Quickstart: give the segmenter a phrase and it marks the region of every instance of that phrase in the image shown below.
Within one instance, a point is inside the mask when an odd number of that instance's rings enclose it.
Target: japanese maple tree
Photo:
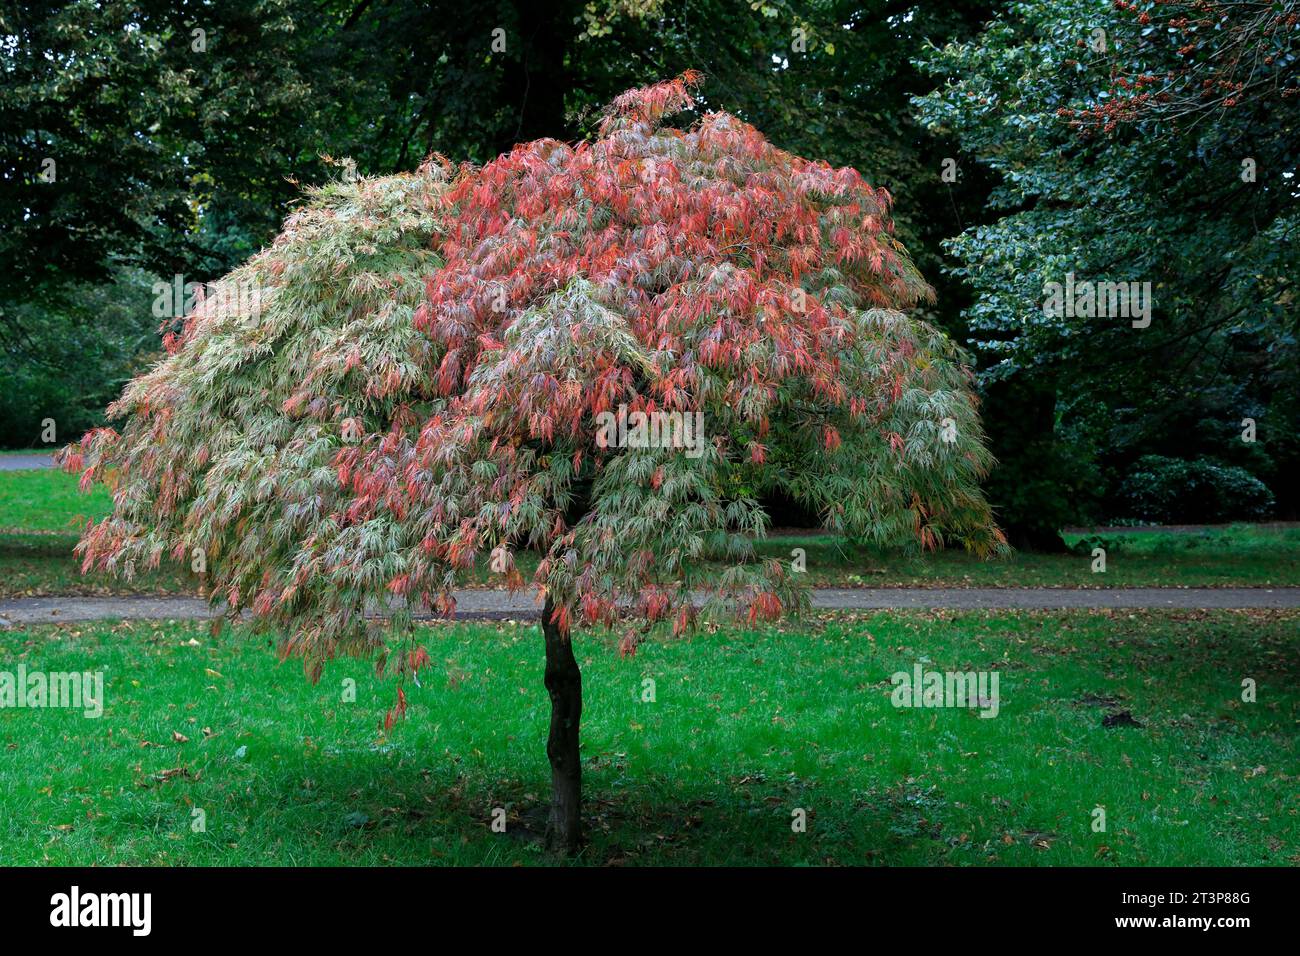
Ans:
[[[983,552],[1002,545],[977,482],[988,466],[968,371],[951,341],[903,311],[931,293],[892,234],[889,196],[856,173],[783,153],[737,117],[711,112],[688,126],[670,121],[693,107],[691,74],[618,97],[591,142],[534,141],[476,169],[433,160],[415,174],[329,185],[290,218],[279,240],[218,286],[256,289],[256,296],[209,296],[168,339],[169,356],[130,385],[111,411],[122,427],[94,432],[65,454],[65,465],[114,488],[115,513],[88,529],[80,546],[86,567],[120,570],[203,554],[212,599],[280,634],[282,654],[301,657],[313,678],[332,655],[377,653],[402,676],[429,662],[409,633],[417,612],[455,613],[454,585],[477,562],[487,562],[507,586],[536,590],[545,644],[553,789],[548,842],[571,850],[579,841],[581,678],[570,640],[574,627],[612,629],[624,654],[659,629],[679,635],[706,615],[771,620],[806,605],[789,562],[755,559],[754,543],[767,529],[764,496],[780,490],[821,513],[828,531],[861,540],[935,547],[951,539]],[[687,448],[670,425],[641,442],[606,427],[614,414],[636,432],[647,421],[699,421],[700,441]],[[513,564],[521,548],[541,555],[529,583]],[[400,683],[389,725],[406,707]]]

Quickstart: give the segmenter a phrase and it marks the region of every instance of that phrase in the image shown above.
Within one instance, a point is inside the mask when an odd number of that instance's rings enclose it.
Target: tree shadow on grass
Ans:
[[[865,792],[807,781],[771,780],[739,768],[718,768],[722,776],[709,779],[669,779],[660,775],[633,780],[615,770],[584,768],[584,849],[572,862],[585,865],[886,865],[940,858],[950,839],[936,819],[944,801],[935,791],[904,785]],[[491,775],[490,768],[468,774],[453,765],[421,767],[408,763],[397,769],[374,755],[359,756],[347,764],[318,769],[305,792],[299,773],[285,768],[233,793],[223,812],[254,818],[272,805],[287,843],[317,843],[318,854],[339,865],[380,860],[397,865],[562,862],[541,851],[550,794],[543,767],[535,779]]]

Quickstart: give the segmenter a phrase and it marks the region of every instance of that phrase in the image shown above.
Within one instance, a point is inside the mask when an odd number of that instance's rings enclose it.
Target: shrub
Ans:
[[[1208,458],[1188,460],[1148,454],[1138,460],[1121,486],[1120,499],[1128,517],[1159,523],[1212,523],[1237,520],[1257,520],[1265,518],[1272,512],[1274,496],[1263,483],[1241,467],[1223,464]]]

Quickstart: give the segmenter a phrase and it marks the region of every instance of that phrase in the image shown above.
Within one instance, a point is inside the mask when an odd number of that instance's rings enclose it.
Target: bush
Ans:
[[[1120,499],[1128,517],[1159,523],[1210,523],[1237,520],[1259,520],[1269,516],[1274,506],[1274,495],[1263,483],[1243,468],[1224,464],[1208,458],[1187,460],[1148,454],[1138,460],[1120,488]]]

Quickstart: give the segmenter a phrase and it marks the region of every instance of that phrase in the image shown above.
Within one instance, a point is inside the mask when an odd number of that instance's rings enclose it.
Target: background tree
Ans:
[[[152,307],[154,281],[180,273],[190,282],[215,278],[256,250],[281,222],[283,205],[298,192],[285,175],[323,179],[319,132],[330,105],[317,99],[303,73],[311,68],[311,32],[296,0],[215,4],[79,2],[6,4],[0,14],[0,212],[7,225],[0,239],[0,345],[6,356],[0,376],[0,439],[6,445],[31,445],[44,418],[53,417],[65,434],[96,423],[100,394],[119,392],[135,357],[157,349],[158,337],[140,335],[146,324],[156,328]],[[122,350],[102,362],[84,362],[85,344],[94,341],[93,355],[116,346]]]
[[[1294,513],[1294,483],[1284,480],[1297,466],[1295,244],[1298,212],[1295,129],[1297,6],[1288,2],[1116,3],[1112,10],[1084,0],[1014,3],[975,40],[935,50],[923,63],[945,85],[916,102],[925,123],[959,137],[965,153],[1002,177],[990,200],[993,221],[968,229],[948,244],[976,297],[966,313],[980,352],[987,356],[990,427],[1032,436],[1027,442],[1003,445],[990,496],[1018,502],[1012,522],[1043,538],[1068,521],[1119,515],[1149,518],[1123,490],[1126,476],[1144,454],[1202,463],[1166,474],[1218,476],[1223,500],[1242,503],[1238,513],[1195,513],[1186,493],[1181,521],[1257,517],[1251,473],[1268,481]],[[1044,312],[1046,282],[1063,282],[1068,271],[1085,280],[1150,282],[1155,303],[1150,327],[1136,329],[1126,317],[1051,316]],[[1258,422],[1257,442],[1241,441],[1247,417]]]
[[[178,2],[91,4],[77,1],[12,4],[0,13],[6,85],[0,92],[0,201],[14,227],[0,242],[0,342],[15,380],[46,383],[40,390],[0,387],[0,445],[30,445],[38,421],[52,415],[70,431],[94,422],[104,394],[121,389],[121,374],[88,383],[74,351],[57,345],[101,334],[110,342],[137,341],[135,325],[117,326],[158,278],[212,281],[271,240],[299,183],[323,182],[332,172],[323,155],[347,155],[366,174],[408,171],[431,152],[482,163],[519,142],[545,136],[573,139],[595,134],[600,108],[622,89],[703,64],[712,78],[707,104],[757,124],[783,147],[857,168],[900,200],[899,234],[941,286],[922,314],[958,335],[963,287],[940,270],[939,243],[981,208],[973,166],[960,191],[934,189],[940,157],[956,154],[913,121],[907,97],[934,84],[910,63],[926,42],[973,36],[992,3],[924,6],[830,2],[744,6],[707,0],[645,3],[477,0],[456,4],[453,17],[441,5],[393,0],[280,0],[209,5]],[[52,184],[39,181],[41,160],[53,157],[63,174]],[[85,304],[107,298],[119,306],[95,319]]]
[[[564,134],[562,50],[556,31],[576,36],[576,5],[553,2],[473,2],[456,4],[455,14],[426,3],[313,0],[229,0],[220,4],[159,0],[141,2],[41,1],[5,4],[0,17],[0,214],[7,225],[0,242],[0,445],[30,445],[48,416],[67,434],[96,423],[103,394],[121,390],[124,368],[158,342],[141,343],[139,328],[150,320],[153,283],[178,275],[195,284],[218,278],[272,239],[301,183],[324,182],[332,173],[330,155],[350,156],[364,172],[409,171],[433,150],[482,163],[522,138]],[[88,366],[74,345],[92,340],[124,350]],[[503,50],[493,51],[496,28],[503,30]]]
[[[526,547],[542,555],[532,582],[543,608],[553,788],[549,842],[571,849],[579,842],[581,679],[569,638],[575,624],[616,629],[625,654],[656,630],[686,631],[704,613],[770,619],[803,606],[795,574],[780,561],[755,561],[753,545],[769,522],[753,491],[779,488],[822,516],[830,530],[883,544],[907,541],[933,548],[950,539],[987,553],[1002,544],[977,484],[988,466],[969,375],[948,338],[902,312],[931,293],[892,234],[888,197],[853,170],[805,160],[771,146],[752,126],[718,112],[683,130],[668,119],[693,107],[690,75],[617,97],[592,143],[531,142],[478,169],[426,165],[418,174],[330,187],[290,220],[276,244],[230,275],[187,319],[164,361],[132,383],[112,411],[123,427],[89,434],[64,463],[114,487],[115,513],[84,534],[85,565],[123,571],[203,552],[213,592],[231,614],[249,609],[316,678],[333,654],[385,652],[385,635],[365,616],[376,604],[400,598],[392,622],[405,633],[416,610],[453,612],[456,580],[482,556],[514,587],[523,585],[513,554]],[[608,432],[608,415],[626,415],[634,437],[640,420],[699,421],[701,442],[620,440]],[[399,676],[420,668],[428,656],[410,643],[394,659]],[[389,725],[406,707],[400,687]],[[222,295],[229,288],[253,288],[255,296]]]
[[[0,57],[6,81],[0,105],[0,208],[9,224],[0,246],[5,301],[23,297],[24,286],[103,278],[116,260],[164,275],[189,271],[202,281],[217,277],[250,255],[279,228],[284,207],[299,194],[293,180],[320,181],[330,172],[323,154],[348,155],[367,171],[409,170],[433,150],[481,163],[523,139],[563,134],[563,71],[553,69],[565,43],[554,35],[562,22],[573,33],[574,4],[485,2],[458,3],[456,19],[430,4],[304,0],[239,0],[215,5],[182,0],[38,2],[8,4],[0,16]],[[43,176],[46,160],[54,161],[55,176]],[[499,52],[492,48],[498,27],[502,37]]]
[[[471,0],[451,6],[396,0],[239,0],[214,6],[178,0],[132,3],[11,3],[1,12],[0,203],[11,227],[0,242],[0,445],[32,445],[49,416],[68,434],[99,421],[102,403],[157,344],[139,310],[153,281],[179,273],[193,282],[217,278],[271,240],[300,183],[322,182],[334,173],[326,156],[349,156],[362,173],[407,172],[432,152],[481,163],[525,139],[594,140],[602,105],[624,88],[699,66],[712,78],[703,104],[759,126],[780,147],[855,168],[899,200],[896,230],[938,292],[913,313],[970,347],[978,367],[991,449],[1001,462],[985,489],[1018,546],[1059,547],[1062,525],[1153,516],[1124,489],[1139,458],[1153,454],[1175,463],[1159,470],[1170,489],[1190,475],[1216,476],[1216,501],[1256,501],[1251,481],[1269,484],[1281,516],[1295,514],[1297,364],[1294,359],[1294,174],[1295,4],[1246,1],[1147,5],[932,3],[767,0],[743,5],[719,0]],[[1113,259],[1155,286],[1158,315],[1146,331],[1045,320],[1041,285],[1063,272],[1107,274]],[[809,524],[817,517],[772,501],[774,521]],[[52,184],[38,179],[47,152],[63,174]],[[1258,422],[1258,442],[1240,441],[1244,418]],[[194,51],[194,29],[205,30],[206,52]],[[1105,30],[1106,50],[1091,50],[1096,29]],[[1254,162],[1254,182],[1242,181],[1244,160]],[[82,347],[94,342],[96,360],[81,362]],[[1209,520],[1191,508],[1179,520]]]

